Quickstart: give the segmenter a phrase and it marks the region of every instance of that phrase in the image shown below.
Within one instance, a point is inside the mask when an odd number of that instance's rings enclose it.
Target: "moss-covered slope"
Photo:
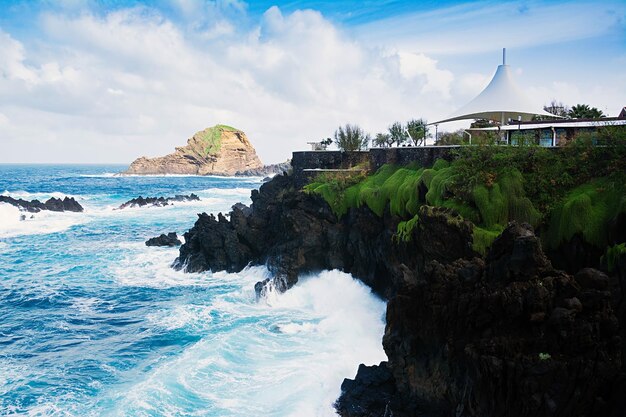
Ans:
[[[588,243],[602,250],[615,243],[608,236],[610,224],[615,223],[619,216],[626,215],[626,136],[621,132],[610,146],[596,146],[584,137],[568,147],[558,151],[532,147],[470,147],[462,149],[451,163],[439,159],[431,168],[386,165],[369,176],[337,179],[329,175],[322,175],[304,188],[306,192],[321,194],[338,217],[345,215],[349,209],[366,206],[380,218],[388,209],[391,216],[398,217],[397,240],[407,240],[411,238],[413,228],[418,224],[419,206],[428,205],[453,209],[474,224],[474,249],[484,255],[495,238],[511,220],[530,223],[541,232],[545,244],[550,250],[568,241],[578,234]]]

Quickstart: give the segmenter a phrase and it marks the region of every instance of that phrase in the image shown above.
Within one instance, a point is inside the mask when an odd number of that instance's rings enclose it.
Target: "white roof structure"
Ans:
[[[437,124],[447,122],[470,119],[486,119],[501,122],[503,126],[508,119],[524,121],[529,121],[536,115],[558,117],[533,104],[513,81],[510,68],[506,63],[506,52],[503,48],[503,64],[498,66],[496,72],[488,86],[474,99],[445,119],[428,124]]]
[[[558,120],[550,122],[515,124],[505,125],[501,127],[471,128],[465,129],[469,131],[506,131],[529,130],[541,129],[562,128],[581,128],[596,127],[619,126],[626,126],[626,119],[611,118],[607,120],[585,120],[581,121],[571,120]]]

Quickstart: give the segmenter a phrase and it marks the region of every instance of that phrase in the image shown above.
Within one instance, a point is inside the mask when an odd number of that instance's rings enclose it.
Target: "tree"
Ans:
[[[333,143],[333,140],[329,137],[321,141],[320,142],[320,143],[324,150]]]
[[[494,127],[499,126],[499,123],[486,119],[476,119],[471,123],[470,127],[473,128],[479,128]]]
[[[544,111],[555,115],[556,116],[565,117],[569,117],[570,108],[561,102],[557,102],[554,98],[550,104],[543,107]]]
[[[391,144],[395,143],[397,146],[401,146],[408,138],[407,134],[406,134],[405,130],[400,122],[395,122],[389,127],[388,131],[391,138]]]
[[[408,133],[409,139],[414,143],[412,144],[416,146],[430,136],[429,131],[426,120],[419,118],[421,119],[416,120],[412,120],[408,121],[406,125],[406,129]]]
[[[378,133],[373,140],[373,144],[376,146],[381,147],[388,147],[392,144],[391,141],[391,137],[389,134],[383,133]]]
[[[363,131],[360,127],[356,125],[346,124],[344,127],[340,126],[334,133],[335,142],[340,150],[345,151],[353,151],[366,149],[370,140],[370,136]]]
[[[586,119],[591,119],[600,118],[605,116],[602,111],[594,107],[590,107],[589,105],[585,104],[577,104],[571,108],[568,114],[571,118]]]
[[[440,133],[435,143],[436,146],[456,145],[460,145],[464,143],[465,139],[464,134],[464,129],[460,129],[453,132],[444,132]]]

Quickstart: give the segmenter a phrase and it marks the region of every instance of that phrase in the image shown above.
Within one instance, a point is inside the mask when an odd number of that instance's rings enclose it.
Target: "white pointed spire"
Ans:
[[[470,119],[487,119],[500,122],[510,119],[524,121],[530,120],[536,115],[556,117],[533,103],[515,83],[509,67],[506,63],[506,48],[503,48],[503,64],[499,65],[491,81],[483,91],[471,101],[446,118],[430,124]]]

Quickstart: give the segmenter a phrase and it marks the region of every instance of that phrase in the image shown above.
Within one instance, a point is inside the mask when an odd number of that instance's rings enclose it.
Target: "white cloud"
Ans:
[[[128,162],[141,155],[156,156],[171,152],[196,131],[217,123],[237,126],[247,133],[265,163],[287,159],[293,150],[306,148],[307,141],[329,137],[340,123],[358,123],[373,134],[394,122],[422,116],[430,120],[446,116],[485,87],[495,68],[483,72],[469,69],[454,73],[409,41],[406,47],[368,42],[341,29],[312,9],[285,14],[274,6],[254,22],[246,13],[244,4],[237,1],[206,2],[179,0],[175,5],[184,18],[180,21],[145,6],[94,14],[83,8],[73,9],[73,13],[49,12],[32,21],[39,22],[37,40],[21,39],[0,30],[0,115],[1,161]],[[570,84],[563,86],[544,80],[528,91],[547,102],[553,97],[572,103],[579,100],[593,104],[594,95],[608,93],[613,101],[625,95],[622,87],[608,92],[594,88],[575,90]],[[458,23],[456,18],[443,16],[452,24]],[[472,16],[480,21],[480,12]]]
[[[431,92],[440,93],[447,99],[450,94],[450,86],[455,77],[450,71],[437,68],[437,61],[422,54],[399,52],[400,66],[400,73],[406,78],[411,79],[420,76],[425,76],[426,82],[421,91],[425,93]]]
[[[0,38],[13,51],[2,65],[11,75],[0,80],[0,91],[8,93],[0,108],[20,129],[0,132],[0,139],[8,143],[2,158],[11,161],[24,160],[21,144],[42,142],[28,154],[32,161],[51,160],[77,162],[129,161],[140,155],[160,155],[171,151],[196,131],[217,123],[232,124],[246,131],[264,161],[275,162],[288,158],[292,150],[305,147],[307,141],[330,136],[338,124],[359,123],[372,132],[385,129],[392,121],[424,116],[433,117],[444,104],[453,77],[451,73],[437,68],[437,62],[421,54],[400,54],[366,47],[345,35],[319,13],[309,10],[284,15],[277,7],[270,8],[256,25],[243,27],[222,37],[206,36],[204,28],[191,32],[153,10],[141,7],[119,10],[101,15],[86,13],[75,15],[49,13],[42,16],[42,29],[50,43],[26,47],[6,33]],[[235,27],[235,22],[224,21],[226,26]]]

